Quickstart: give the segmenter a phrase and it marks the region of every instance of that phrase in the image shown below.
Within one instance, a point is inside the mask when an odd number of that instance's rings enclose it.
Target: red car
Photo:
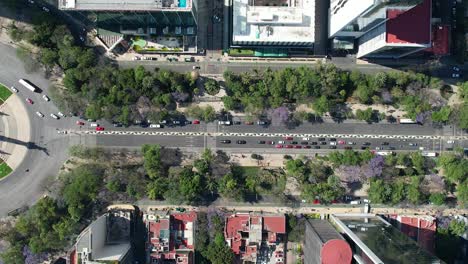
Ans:
[[[283,148],[283,145],[279,144],[275,145],[275,148]]]
[[[200,121],[198,120],[194,120],[193,119],[192,124],[200,124]]]
[[[286,145],[285,147],[289,149],[293,148],[293,145]]]
[[[268,145],[272,145],[276,143],[273,141],[267,141],[267,142]]]
[[[33,104],[34,102],[29,98],[26,99],[26,100],[29,104]]]
[[[304,146],[305,149],[311,149],[311,146],[307,145],[308,146]]]
[[[295,145],[294,148],[299,149],[303,148],[302,147],[301,145]]]
[[[284,137],[284,140],[293,140],[293,137],[291,137],[287,136],[289,137]]]
[[[255,123],[251,121],[245,121],[244,124],[247,125],[252,125]]]
[[[338,144],[342,144],[340,145],[346,144],[346,142],[342,140],[338,141]]]
[[[313,204],[320,204],[320,200],[316,199],[314,199],[313,202]]]
[[[103,127],[98,126],[97,128],[96,126],[96,131],[103,131],[106,129]]]
[[[76,125],[83,126],[85,123],[81,121],[76,121]]]

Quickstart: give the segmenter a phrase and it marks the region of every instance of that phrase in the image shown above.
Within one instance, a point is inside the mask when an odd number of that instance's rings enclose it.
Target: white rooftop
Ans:
[[[275,42],[278,44],[289,42],[314,42],[315,26],[315,0],[307,0],[287,1],[283,2],[288,6],[249,6],[249,0],[233,0],[233,42]]]
[[[347,25],[358,17],[374,5],[375,0],[331,0],[330,5],[329,31],[329,36],[333,36]]]

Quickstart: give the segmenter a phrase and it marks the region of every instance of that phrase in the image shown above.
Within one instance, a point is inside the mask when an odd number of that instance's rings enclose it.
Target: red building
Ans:
[[[148,232],[147,249],[147,263],[156,264],[169,263],[190,264],[194,263],[194,229],[196,222],[197,216],[195,212],[190,212],[186,213],[178,213],[167,215],[145,215],[145,220]]]
[[[435,242],[436,224],[436,220],[434,217],[426,216],[408,216],[390,215],[389,218],[394,221],[396,221],[396,225],[400,230],[402,232],[417,242],[419,246],[432,253],[434,252]]]
[[[235,214],[227,217],[225,227],[225,239],[235,254],[241,260],[256,263],[258,258],[275,258],[274,263],[280,264],[284,263],[285,240],[284,237],[286,234],[286,220],[284,215],[267,216],[251,215],[247,214]]]

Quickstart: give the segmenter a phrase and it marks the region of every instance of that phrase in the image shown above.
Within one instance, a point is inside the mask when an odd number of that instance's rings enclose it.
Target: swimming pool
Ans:
[[[179,0],[179,5],[177,6],[182,7],[186,7],[186,0]]]

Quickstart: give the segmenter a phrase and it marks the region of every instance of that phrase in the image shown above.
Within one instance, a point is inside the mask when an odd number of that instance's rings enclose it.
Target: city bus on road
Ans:
[[[33,92],[36,92],[37,88],[32,85],[29,81],[22,79],[20,79],[19,82],[21,84],[29,90]]]
[[[414,120],[407,118],[398,118],[397,120],[399,124],[416,124],[418,123]]]
[[[421,155],[427,157],[437,157],[438,155],[438,153],[436,152],[422,152]]]

